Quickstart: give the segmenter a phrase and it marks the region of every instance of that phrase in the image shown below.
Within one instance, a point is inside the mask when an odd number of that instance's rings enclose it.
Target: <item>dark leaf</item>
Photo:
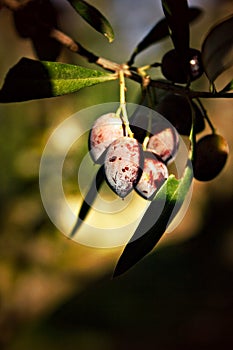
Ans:
[[[192,167],[191,162],[189,159],[182,178],[178,180],[171,174],[168,179],[154,198],[143,217],[134,234],[126,246],[118,262],[114,272],[114,277],[122,274],[134,265],[152,250],[164,233],[168,225],[175,216],[181,207],[192,182]],[[160,209],[161,205],[163,205],[163,209],[157,221],[154,219]],[[151,220],[155,220],[155,224],[151,226]],[[163,199],[165,195],[165,204]]]
[[[13,18],[16,30],[18,34],[22,37],[31,39],[33,47],[37,56],[40,60],[55,61],[59,55],[61,50],[61,44],[56,41],[50,37],[50,33],[52,29],[57,28],[58,25],[57,20],[57,13],[56,9],[52,3],[48,0],[38,0],[36,1],[31,1],[16,11],[13,12]]]
[[[87,1],[79,0],[67,0],[75,9],[83,19],[87,22],[96,30],[101,33],[111,42],[114,40],[114,33],[112,28],[110,24],[106,18],[94,7],[86,2]]]
[[[151,30],[143,39],[138,45],[134,51],[128,63],[130,65],[132,65],[136,56],[141,52],[146,49],[150,46],[156,43],[169,35],[169,31],[168,24],[166,18],[160,20]],[[202,10],[196,7],[191,7],[188,12],[189,16],[189,22],[191,22],[200,16],[202,12]]]
[[[8,73],[5,79],[4,85],[0,91],[0,102],[18,102],[37,99],[53,97],[67,94],[75,92],[82,88],[112,80],[113,80],[117,77],[111,74],[74,65],[52,62],[38,61],[25,58],[22,58]]]
[[[233,90],[233,81],[232,79],[230,83],[229,83],[220,91],[221,93],[226,92]]]
[[[104,171],[104,166],[102,165],[99,169],[94,180],[93,181],[89,190],[83,202],[79,212],[77,220],[70,234],[71,239],[74,235],[75,235],[82,224],[91,208],[94,201],[102,184],[103,184],[105,178]]]
[[[213,27],[208,34],[205,39],[202,46],[202,56],[203,66],[206,74],[210,81],[213,82],[215,81],[217,77],[233,65],[233,37],[232,33],[233,23],[233,15],[229,16],[231,17],[226,18],[222,21]]]
[[[171,0],[162,0],[163,9],[166,17],[171,34],[170,33],[175,48],[179,56],[185,71],[188,75],[189,64],[188,60],[189,42],[189,10],[187,0],[181,0],[177,1]]]
[[[36,36],[31,39],[32,41],[33,47],[37,56],[39,60],[50,61],[56,61],[61,51],[61,44],[57,41],[55,39],[51,38],[48,36],[44,36],[38,35],[40,36]]]
[[[21,37],[29,38],[40,35],[49,35],[50,30],[53,28],[57,28],[57,13],[55,8],[53,4],[48,0],[38,0],[36,1],[30,1],[24,6],[13,12],[13,18],[16,30]]]

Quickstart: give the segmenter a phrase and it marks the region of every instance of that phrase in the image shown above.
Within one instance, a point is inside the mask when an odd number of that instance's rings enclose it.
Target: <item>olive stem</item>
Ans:
[[[197,98],[197,101],[201,109],[202,113],[208,124],[213,134],[217,133],[216,132],[216,129],[210,119],[207,114],[207,112],[204,106],[199,98]]]
[[[119,75],[120,91],[120,106],[117,112],[117,113],[121,112],[122,113],[121,116],[122,121],[125,127],[125,131],[127,137],[128,136],[132,138],[134,137],[134,135],[131,130],[129,124],[128,116],[126,106],[126,101],[125,97],[126,87],[125,82],[124,71],[123,69],[119,71]]]
[[[195,124],[196,120],[195,111],[192,105],[191,100],[187,97],[188,102],[190,106],[191,112],[192,125],[191,128],[189,136],[190,144],[189,158],[193,163],[195,155],[196,139],[196,135],[194,131]]]
[[[49,36],[56,40],[65,47],[71,51],[81,56],[86,58],[90,63],[93,63],[103,68],[104,69],[118,74],[120,70],[123,70],[126,77],[138,83],[142,83],[143,77],[139,74],[141,73],[140,68],[131,67],[127,64],[122,65],[115,62],[107,59],[103,57],[99,57],[83,47],[80,43],[76,41],[71,37],[60,30],[55,28],[52,28]],[[151,79],[149,85],[155,87],[185,96],[189,96],[191,98],[231,98],[233,97],[233,93],[227,92],[216,92],[216,88],[214,92],[200,91],[195,91],[184,87],[180,85],[173,84],[167,81],[155,80]],[[157,67],[161,65],[160,63],[155,63],[149,67]],[[144,70],[145,74],[145,72],[145,65]]]

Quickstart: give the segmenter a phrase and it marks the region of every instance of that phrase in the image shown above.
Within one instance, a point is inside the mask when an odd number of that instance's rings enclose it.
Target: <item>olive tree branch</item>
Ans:
[[[96,55],[86,49],[79,43],[73,40],[71,37],[59,30],[54,28],[50,31],[50,36],[59,42],[68,49],[73,52],[78,54],[87,59],[89,63],[94,63],[99,66],[106,70],[116,73],[119,75],[122,70],[125,77],[130,79],[141,84],[143,84],[145,77],[141,72],[140,68],[130,67],[126,64],[119,64],[105,58],[96,56]],[[170,82],[150,79],[147,84],[154,87],[172,92],[180,95],[187,96],[192,99],[195,98],[233,98],[233,93],[229,93],[197,91],[191,89],[180,85],[174,84]]]

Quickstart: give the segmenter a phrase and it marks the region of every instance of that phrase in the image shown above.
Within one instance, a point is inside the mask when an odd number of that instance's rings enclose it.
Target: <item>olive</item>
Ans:
[[[178,151],[179,143],[179,135],[176,130],[176,129],[171,126],[172,127],[167,127],[160,129],[160,128],[153,133],[153,136],[150,137],[147,146],[147,150],[157,155],[164,163],[168,163],[172,161],[175,157]]]
[[[169,93],[161,100],[157,107],[157,111],[171,123],[177,130],[181,135],[189,135],[191,130],[192,122],[192,110],[189,102],[186,97],[180,95],[174,94]],[[196,134],[204,130],[205,126],[204,118],[200,109],[195,102],[192,101],[191,104],[193,108],[195,118],[194,123],[194,131]]]
[[[201,55],[200,51],[196,49],[190,48],[188,58],[189,65],[188,76],[185,71],[181,60],[177,51],[173,49],[169,51],[163,56],[161,64],[161,69],[163,74],[165,78],[173,82],[186,84],[189,80],[193,81],[199,78],[203,73],[203,69],[201,59]]]
[[[156,155],[150,152],[144,152],[144,161],[143,172],[138,183],[136,184],[135,189],[138,194],[142,197],[148,200],[152,200],[156,193],[163,184],[168,177],[168,170],[165,164],[161,160],[156,157]]]
[[[227,142],[223,136],[216,134],[209,134],[200,139],[196,144],[194,161],[193,164],[193,168],[194,176],[197,180],[202,181],[208,181],[214,179],[221,171],[224,167],[228,156],[229,150]]]
[[[104,155],[106,150],[111,143],[118,138],[123,136],[124,132],[122,123],[121,118],[114,113],[107,113],[98,118],[95,122],[90,132],[89,137],[89,146],[90,154],[95,163],[98,163],[102,164],[104,159]]]
[[[139,142],[134,138],[126,137],[126,136],[117,139],[111,143],[107,150],[105,157],[104,165],[106,180],[111,189],[119,196],[123,198],[127,195],[133,190],[133,186],[137,183],[142,173],[143,159],[143,154],[141,146]]]

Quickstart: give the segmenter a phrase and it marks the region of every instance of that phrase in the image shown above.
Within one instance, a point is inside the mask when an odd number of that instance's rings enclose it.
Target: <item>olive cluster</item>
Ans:
[[[89,148],[91,156],[95,163],[104,164],[104,169],[106,181],[110,187],[116,194],[122,198],[126,197],[134,188],[140,196],[150,201],[168,177],[167,163],[173,159],[177,152],[179,144],[179,135],[173,126],[161,128],[154,128],[148,137],[147,143],[142,145],[141,141],[145,141],[145,135],[141,138],[140,128],[136,129],[133,137],[125,136],[125,126],[121,118],[114,113],[108,113],[99,117],[95,122],[89,134]],[[145,132],[147,130],[141,129]]]
[[[194,178],[200,181],[208,181],[214,179],[221,171],[224,167],[229,153],[227,142],[224,137],[216,133],[214,129],[211,134],[200,137],[194,146],[193,169]],[[205,114],[194,101],[189,102],[186,97],[180,95],[168,93],[159,103],[156,110],[165,117],[176,129],[181,135],[189,135],[193,124],[193,131],[195,135],[205,130]]]

